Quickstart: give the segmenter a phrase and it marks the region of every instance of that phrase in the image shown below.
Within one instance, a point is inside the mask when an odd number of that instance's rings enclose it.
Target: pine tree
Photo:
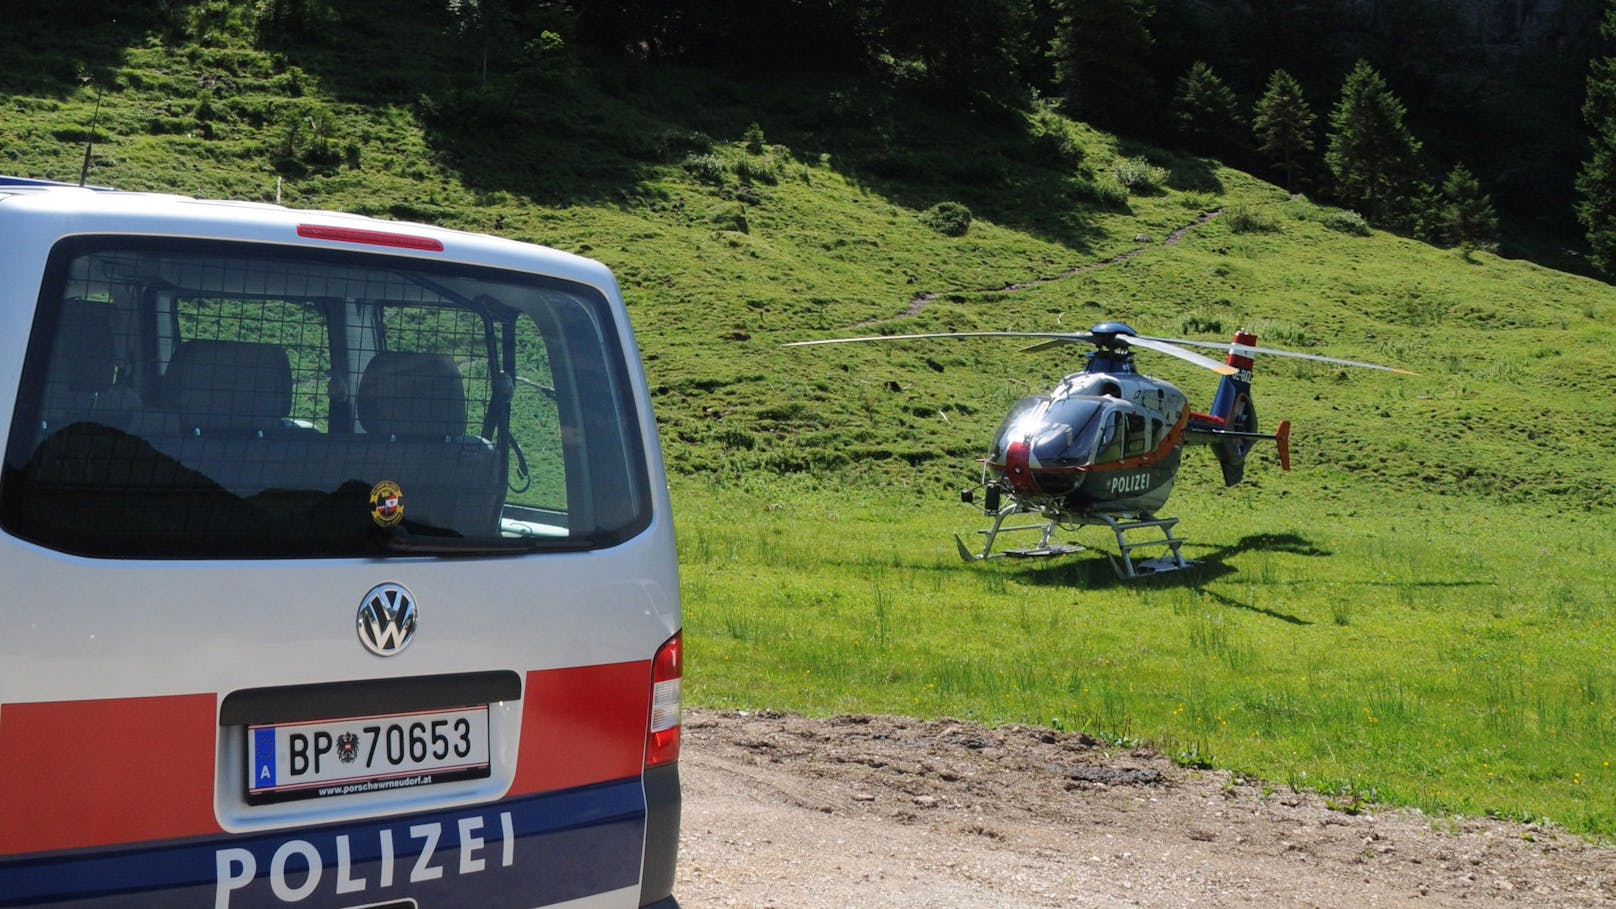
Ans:
[[[1366,61],[1360,60],[1345,80],[1339,100],[1332,113],[1326,163],[1334,178],[1337,198],[1374,222],[1395,228],[1405,228],[1411,225],[1420,190],[1419,154],[1422,146],[1404,124],[1405,108],[1387,86],[1382,76]]]
[[[886,0],[881,21],[887,45],[896,56],[916,58],[924,64],[929,82],[941,91],[959,99],[974,91],[997,97],[1012,97],[1020,91],[1020,55],[1026,47],[1033,13],[1029,0]]]
[[[1236,159],[1245,151],[1244,143],[1245,127],[1236,95],[1204,61],[1196,61],[1178,81],[1171,112],[1178,135],[1191,149],[1228,161]]]
[[[1468,252],[1478,249],[1491,250],[1497,249],[1499,224],[1490,196],[1482,192],[1479,180],[1462,164],[1456,164],[1450,172],[1441,189],[1440,226],[1443,240]]]
[[[479,75],[479,88],[486,90],[489,86],[490,65],[493,61],[496,74],[503,68],[502,58],[508,57],[514,50],[512,16],[505,0],[448,0],[447,5],[455,31],[463,44],[465,51],[472,56]]]
[[[1590,247],[1592,264],[1607,275],[1616,273],[1616,57],[1605,56],[1595,60],[1588,78],[1586,96],[1582,111],[1584,119],[1592,131],[1592,157],[1584,163],[1576,181],[1577,192],[1583,197],[1576,205],[1577,215],[1585,230]],[[1616,0],[1612,0],[1607,8],[1600,32],[1607,42],[1616,42]]]
[[[1057,79],[1071,113],[1106,129],[1137,134],[1149,131],[1156,102],[1155,86],[1147,63],[1153,40],[1147,25],[1155,10],[1150,0],[1056,0],[1060,18],[1051,54],[1055,58]]]
[[[1266,90],[1256,107],[1253,124],[1258,150],[1284,172],[1287,191],[1294,192],[1301,167],[1301,158],[1314,152],[1316,116],[1307,102],[1300,83],[1285,70],[1279,68],[1271,74]]]

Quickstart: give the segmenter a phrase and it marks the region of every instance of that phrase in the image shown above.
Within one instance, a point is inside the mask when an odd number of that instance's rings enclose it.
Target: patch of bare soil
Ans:
[[[1318,796],[1235,778],[1225,772],[1182,769],[1154,752],[1112,749],[1086,736],[1015,725],[991,729],[960,721],[854,716],[817,720],[782,713],[686,712],[682,756],[684,807],[677,897],[683,909],[714,907],[904,907],[1331,907],[1616,907],[1616,852],[1552,829],[1476,819],[1434,819],[1409,811],[1367,809],[1355,815],[1332,809]]]

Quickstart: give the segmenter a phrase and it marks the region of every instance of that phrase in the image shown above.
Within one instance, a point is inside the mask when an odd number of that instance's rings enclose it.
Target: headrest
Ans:
[[[63,301],[57,324],[52,368],[54,374],[63,376],[68,387],[74,392],[101,392],[111,388],[115,378],[116,354],[112,320],[113,308],[110,304],[98,303],[76,298]]]
[[[226,431],[264,431],[276,428],[291,411],[292,381],[286,350],[275,344],[208,340],[184,341],[175,351],[164,376],[164,401],[166,408],[179,414],[183,426]]]
[[[466,432],[466,407],[464,385],[454,361],[446,355],[422,353],[380,352],[373,357],[362,375],[357,398],[358,417],[366,433],[394,437],[459,437]]]

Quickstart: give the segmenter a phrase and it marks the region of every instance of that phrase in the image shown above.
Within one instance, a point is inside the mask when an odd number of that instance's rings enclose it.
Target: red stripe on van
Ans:
[[[212,693],[163,697],[15,704],[0,706],[0,855],[94,846],[220,833],[213,806],[217,698]]]
[[[638,776],[642,771],[650,705],[651,665],[650,660],[527,673],[518,764],[510,795],[537,793]]]
[[[213,810],[218,698],[212,694],[0,705],[0,856],[216,834],[221,832]],[[527,673],[518,764],[510,795],[544,792],[634,777],[642,773],[650,702],[651,664],[650,660]]]

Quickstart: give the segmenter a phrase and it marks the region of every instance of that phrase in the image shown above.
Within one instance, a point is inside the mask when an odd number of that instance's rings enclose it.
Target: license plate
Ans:
[[[480,706],[453,710],[417,712],[346,719],[247,726],[247,802],[254,804],[409,788],[489,776],[488,707]]]

